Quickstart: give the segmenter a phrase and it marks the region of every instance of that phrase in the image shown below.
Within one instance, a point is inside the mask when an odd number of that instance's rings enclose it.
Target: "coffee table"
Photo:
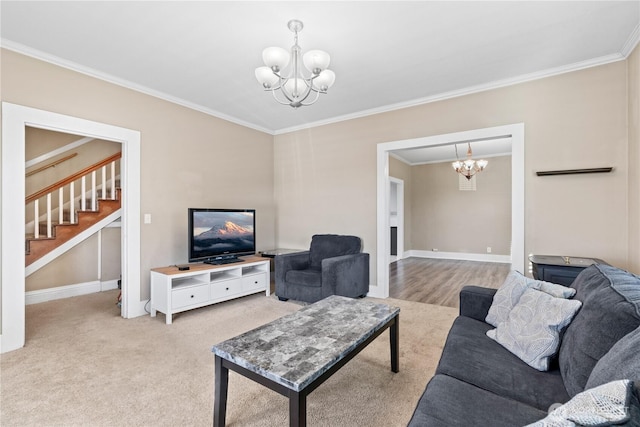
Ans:
[[[321,384],[356,355],[386,329],[390,329],[390,359],[392,372],[399,372],[399,308],[383,304],[337,296],[330,296],[295,312],[236,337],[214,345],[212,350],[215,355],[214,427],[225,425],[229,369],[255,381],[289,398],[290,426],[306,426],[306,397]]]

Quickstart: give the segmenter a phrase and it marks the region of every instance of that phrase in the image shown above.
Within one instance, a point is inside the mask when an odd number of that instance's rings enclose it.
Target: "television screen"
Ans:
[[[255,209],[215,209],[189,208],[189,262],[202,261],[206,262],[227,259],[233,259],[243,255],[250,255],[255,253]]]

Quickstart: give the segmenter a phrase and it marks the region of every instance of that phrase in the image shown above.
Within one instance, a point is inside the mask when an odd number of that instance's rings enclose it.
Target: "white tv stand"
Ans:
[[[256,256],[242,258],[243,262],[223,265],[195,264],[188,264],[189,270],[180,271],[177,266],[155,268],[151,270],[151,286],[150,313],[151,317],[155,317],[158,310],[166,315],[166,324],[171,324],[173,314],[264,291],[266,295],[270,296],[270,263],[268,259]]]

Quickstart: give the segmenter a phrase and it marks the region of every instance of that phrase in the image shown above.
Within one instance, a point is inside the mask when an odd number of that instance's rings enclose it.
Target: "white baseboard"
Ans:
[[[34,304],[65,298],[99,292],[108,290],[117,289],[117,280],[103,282],[95,281],[46,289],[31,291],[25,293],[25,301],[26,305]]]
[[[106,281],[100,282],[100,290],[103,291],[113,290],[118,288],[118,280],[109,280],[111,281]]]
[[[368,297],[377,298],[385,298],[389,296],[387,295],[382,294],[380,286],[372,285],[370,283],[369,289],[367,295]]]
[[[511,255],[483,254],[465,253],[451,252],[447,252],[419,250],[410,250],[405,253],[405,257],[415,257],[424,258],[443,259],[462,260],[483,262],[506,263],[511,263]]]

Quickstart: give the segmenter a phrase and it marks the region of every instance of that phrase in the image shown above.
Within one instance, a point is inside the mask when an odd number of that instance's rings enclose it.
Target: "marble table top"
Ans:
[[[214,354],[295,391],[300,391],[329,369],[356,347],[380,329],[401,310],[396,307],[334,295],[304,307],[296,312],[213,346],[212,350]]]

